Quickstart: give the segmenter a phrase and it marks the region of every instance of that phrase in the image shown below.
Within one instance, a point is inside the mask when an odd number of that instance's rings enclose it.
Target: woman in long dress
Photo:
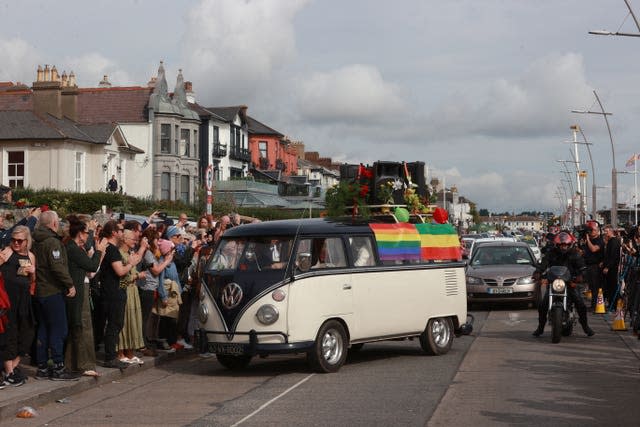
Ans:
[[[122,362],[133,364],[143,364],[143,360],[134,355],[134,350],[145,347],[143,335],[142,312],[138,290],[136,283],[136,279],[142,279],[145,273],[139,273],[135,267],[124,276],[120,278],[120,287],[126,290],[127,295],[127,299],[125,311],[124,325],[120,333],[117,349],[118,353],[117,358]],[[124,234],[119,248],[123,259],[123,263],[127,265],[130,252],[134,250],[138,242],[132,230],[124,230]]]

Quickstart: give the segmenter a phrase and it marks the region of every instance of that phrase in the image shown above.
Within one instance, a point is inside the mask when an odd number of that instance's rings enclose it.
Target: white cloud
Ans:
[[[198,82],[194,89],[204,103],[216,105],[223,105],[231,103],[250,103],[255,93],[270,85],[276,71],[283,64],[289,62],[295,53],[295,39],[293,19],[298,12],[309,0],[267,0],[263,1],[251,0],[202,0],[190,10],[187,16],[187,31],[184,37],[185,55],[185,78]]]
[[[474,93],[458,93],[446,100],[430,113],[429,121],[437,134],[453,136],[468,133],[499,137],[506,137],[547,134],[552,135],[557,134],[559,128],[565,128],[570,119],[570,105],[580,106],[589,101],[592,89],[587,82],[582,56],[574,53],[561,54],[551,54],[535,61],[516,79],[498,78],[481,87]]]
[[[35,80],[37,67],[32,64],[37,64],[38,55],[33,46],[24,40],[19,38],[4,38],[0,37],[0,50],[3,56],[0,65],[0,81],[19,81],[29,85]]]
[[[79,87],[97,87],[99,82],[102,80],[104,75],[107,75],[110,82],[115,86],[143,85],[147,82],[135,82],[130,78],[128,73],[121,68],[115,61],[105,57],[98,52],[88,53],[78,57],[65,57],[60,64],[56,64],[61,75],[65,71],[69,74],[72,70],[76,76]]]
[[[398,85],[386,82],[377,68],[370,66],[357,64],[348,66],[329,72],[316,72],[299,84],[297,105],[302,118],[308,121],[330,122],[363,123],[373,124],[398,120],[398,115],[404,111],[404,105]]]

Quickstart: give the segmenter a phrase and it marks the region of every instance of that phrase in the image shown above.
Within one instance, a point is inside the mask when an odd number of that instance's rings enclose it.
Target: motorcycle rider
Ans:
[[[576,248],[574,248],[575,238],[567,232],[564,231],[557,234],[553,240],[554,246],[544,255],[541,263],[536,271],[535,276],[540,277],[549,267],[556,266],[564,266],[568,268],[571,273],[572,281],[567,284],[567,295],[569,299],[575,306],[579,316],[579,321],[584,331],[587,336],[594,336],[594,331],[588,326],[587,315],[587,310],[584,302],[576,287],[576,282],[580,280],[583,273],[586,269],[584,260]],[[537,337],[542,335],[547,319],[548,306],[544,303],[549,300],[549,286],[547,286],[544,298],[538,306],[539,318],[539,325],[532,335]],[[542,284],[548,285],[548,280],[543,278]]]

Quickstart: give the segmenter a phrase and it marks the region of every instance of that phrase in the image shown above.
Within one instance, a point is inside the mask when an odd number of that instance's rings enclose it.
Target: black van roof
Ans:
[[[373,233],[368,226],[369,222],[356,219],[353,221],[349,220],[322,218],[307,218],[305,219],[297,219],[268,221],[257,223],[246,224],[228,229],[224,233],[224,238],[246,237],[260,235],[290,235],[303,234],[307,235],[336,234],[354,234]]]

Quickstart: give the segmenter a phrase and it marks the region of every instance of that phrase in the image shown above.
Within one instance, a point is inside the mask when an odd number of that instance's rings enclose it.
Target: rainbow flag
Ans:
[[[447,223],[443,224],[426,224],[416,224],[415,226],[420,237],[421,247],[421,258],[423,261],[432,260],[462,260],[460,242],[456,230],[452,225]]]
[[[414,224],[404,223],[395,223],[393,224],[371,224],[369,225],[374,233],[377,243],[380,260],[385,261],[408,260],[420,260],[421,238]]]

